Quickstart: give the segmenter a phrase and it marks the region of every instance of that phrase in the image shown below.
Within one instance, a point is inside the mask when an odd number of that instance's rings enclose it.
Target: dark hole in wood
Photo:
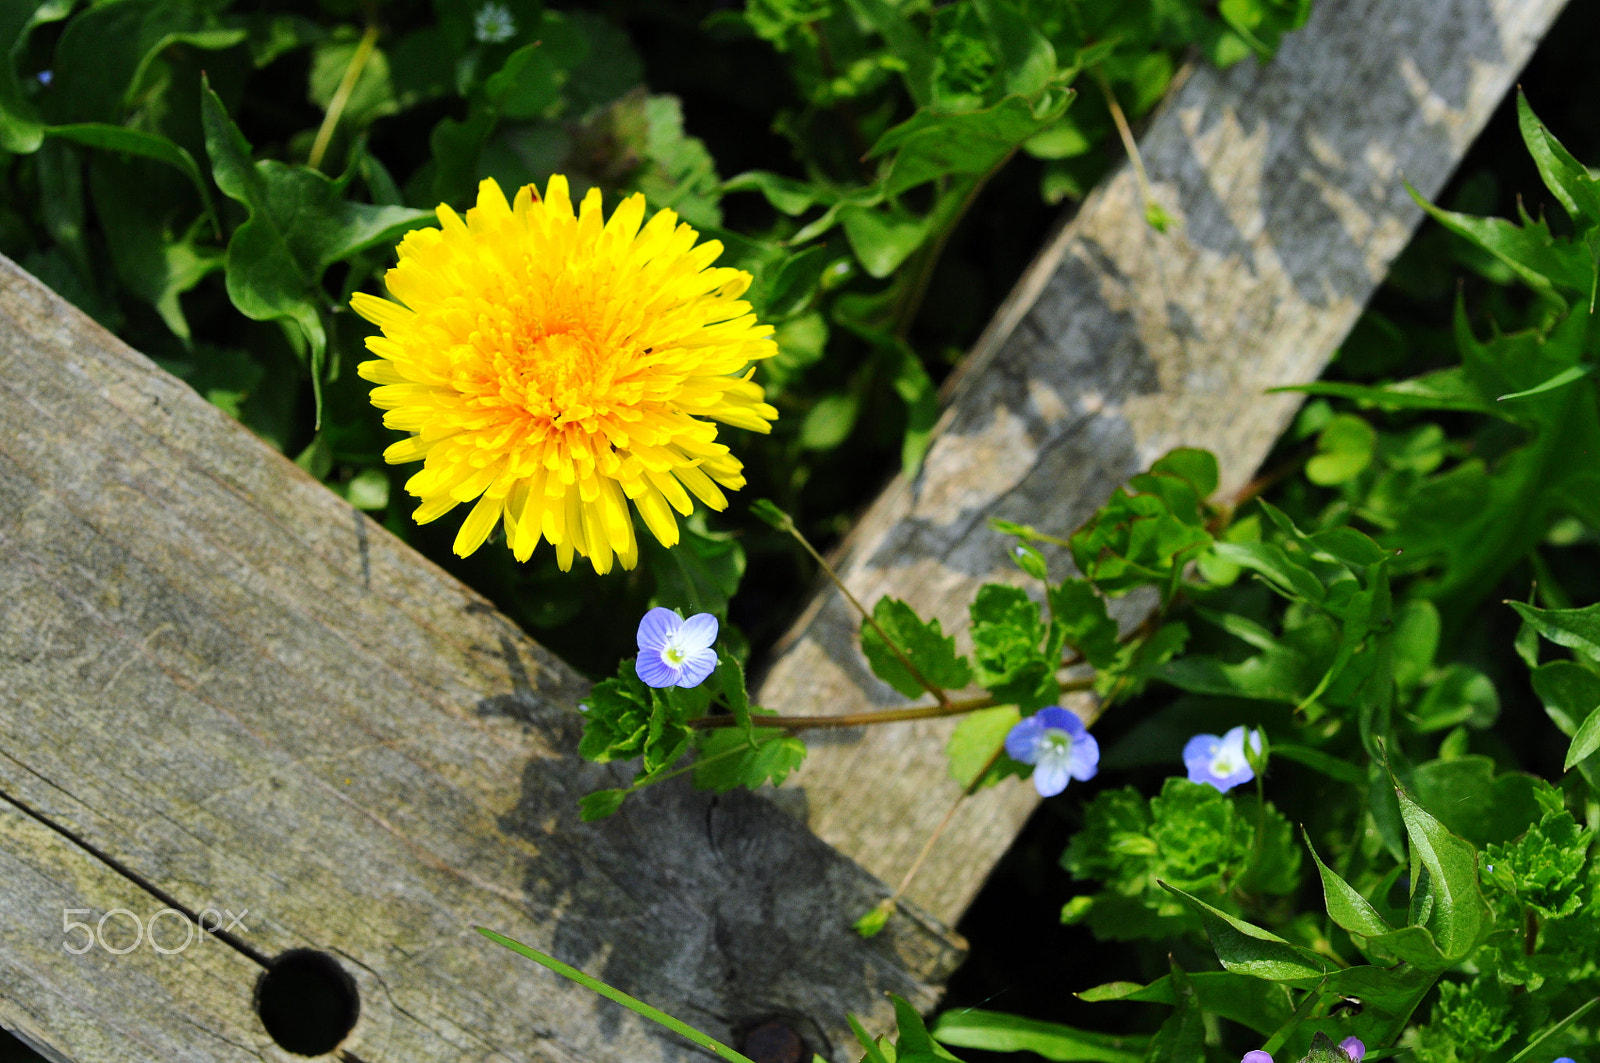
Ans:
[[[740,1040],[739,1051],[756,1063],[800,1063],[811,1055],[804,1040],[794,1028],[783,1020],[776,1019],[763,1022],[748,1029]]]
[[[259,979],[255,995],[255,1008],[272,1039],[286,1051],[305,1056],[318,1056],[334,1050],[353,1029],[359,1014],[359,995],[352,977],[328,954],[308,949],[295,949],[280,955]]]

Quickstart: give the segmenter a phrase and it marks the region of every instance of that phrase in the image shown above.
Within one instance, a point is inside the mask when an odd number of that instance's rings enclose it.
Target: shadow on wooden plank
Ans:
[[[715,797],[667,784],[641,794],[613,819],[585,826],[575,812],[580,794],[624,781],[621,771],[575,757],[584,682],[470,592],[14,266],[0,263],[0,682],[0,1024],[73,1061],[286,1060],[251,1006],[264,965],[297,948],[328,954],[356,983],[360,1019],[332,1058],[365,1061],[691,1059],[698,1049],[485,941],[470,928],[482,923],[559,956],[725,1040],[764,1018],[784,1017],[827,1057],[849,1057],[848,1010],[884,1029],[891,1021],[885,990],[927,1006],[959,955],[951,937],[933,922],[908,914],[870,943],[848,928],[885,893],[882,885],[762,800],[746,793]],[[87,909],[91,924],[118,907],[147,926],[165,908],[159,942],[168,947],[206,910],[247,913],[231,932],[165,955],[146,940],[125,952],[64,952],[64,910]],[[133,922],[118,914],[102,933],[116,950],[132,940]]]

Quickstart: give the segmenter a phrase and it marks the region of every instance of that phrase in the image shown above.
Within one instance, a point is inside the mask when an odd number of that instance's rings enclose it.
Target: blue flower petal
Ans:
[[[1041,760],[1033,772],[1033,780],[1037,791],[1043,797],[1055,796],[1065,789],[1069,781],[1069,773],[1067,763],[1062,760],[1051,758]]]
[[[663,650],[671,639],[678,633],[685,622],[672,610],[660,606],[649,610],[641,620],[637,633],[637,643],[641,652]]]
[[[1044,728],[1036,716],[1029,716],[1013,726],[1007,735],[1005,742],[1006,754],[1019,762],[1031,764],[1035,763],[1038,757],[1038,743],[1043,734]]]
[[[668,664],[657,650],[642,650],[636,661],[636,674],[646,685],[656,688],[663,688],[677,685],[683,669]]]
[[[684,660],[681,666],[681,675],[677,680],[677,686],[685,688],[696,687],[712,674],[719,662],[715,649],[703,648],[691,652]]]
[[[677,646],[688,653],[705,649],[713,645],[718,635],[718,622],[715,616],[709,613],[700,613],[691,616],[683,622],[677,637]]]
[[[1097,740],[1086,731],[1081,736],[1075,738],[1070,755],[1069,771],[1072,778],[1082,781],[1089,781],[1097,772],[1100,753]]]

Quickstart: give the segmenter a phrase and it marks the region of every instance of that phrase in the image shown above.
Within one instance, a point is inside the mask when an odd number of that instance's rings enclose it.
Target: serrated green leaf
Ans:
[[[807,749],[801,740],[779,729],[757,725],[747,734],[738,728],[719,728],[700,733],[693,777],[695,787],[721,793],[739,787],[754,789],[769,783],[777,787],[804,759]]]
[[[1151,473],[1174,475],[1188,482],[1194,489],[1199,499],[1203,501],[1215,493],[1219,486],[1220,472],[1216,456],[1209,451],[1197,448],[1176,448],[1155,461],[1150,468]]]
[[[946,690],[958,690],[971,683],[972,673],[966,658],[956,654],[954,636],[945,636],[937,619],[922,621],[906,602],[884,596],[874,607],[873,614],[877,627],[863,620],[861,631],[862,650],[875,675],[906,697],[916,697],[925,692],[923,685],[883,638],[889,638],[924,680]]]
[[[1070,579],[1048,589],[1047,598],[1054,623],[1061,625],[1065,643],[1083,656],[1084,660],[1097,669],[1111,666],[1118,654],[1118,628],[1116,622],[1109,617],[1105,601],[1086,580]]]
[[[982,586],[970,608],[974,654],[974,677],[999,700],[1028,712],[1057,701],[1060,686],[1054,675],[1059,664],[1058,653],[1050,653],[1048,644],[1050,632],[1034,602],[1019,588],[994,583]]]
[[[915,216],[898,207],[876,207],[846,206],[838,212],[838,221],[843,227],[850,246],[865,271],[872,277],[881,279],[890,276],[931,234],[929,218]]]

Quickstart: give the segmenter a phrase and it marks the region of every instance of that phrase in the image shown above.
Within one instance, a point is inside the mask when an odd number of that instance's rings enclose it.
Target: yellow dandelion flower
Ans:
[[[387,287],[400,304],[358,292],[351,306],[384,333],[366,340],[377,359],[359,364],[386,425],[412,434],[384,451],[388,463],[424,462],[405,487],[421,501],[414,518],[424,524],[465,503],[473,503],[454,541],[460,556],[476,551],[499,521],[516,558],[526,561],[542,538],[554,546],[561,569],[570,569],[574,553],[588,558],[598,573],[635,566],[639,552],[628,502],[665,547],[678,543],[677,514],[692,513],[691,495],[717,511],[727,506],[723,490],[743,487],[742,465],[717,438],[716,421],[765,433],[777,415],[751,377],[754,361],[777,353],[770,326],[759,325],[743,295],[752,278],[743,270],[710,267],[723,248],[717,240],[696,245],[697,232],[664,209],[646,222],[643,196],[629,196],[603,221],[599,190],[590,190],[575,214],[565,177],[553,176],[542,199],[532,184],[521,189],[512,205],[492,178],[481,183],[476,206],[462,217],[445,204],[436,209],[442,228],[410,231],[399,245],[399,264],[386,274]]]

